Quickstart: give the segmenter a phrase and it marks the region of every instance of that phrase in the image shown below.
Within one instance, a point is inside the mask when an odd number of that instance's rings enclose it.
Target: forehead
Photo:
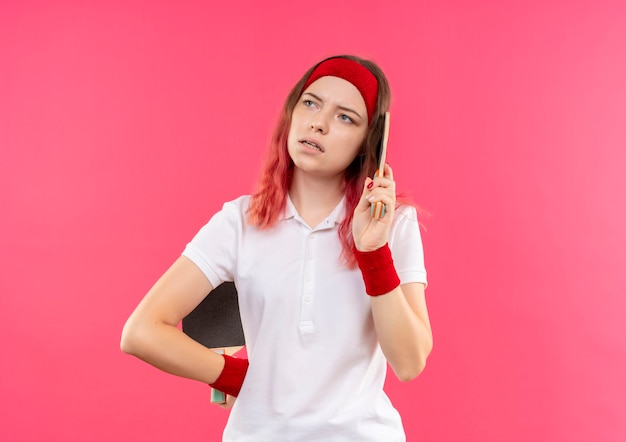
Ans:
[[[346,80],[338,77],[330,76],[324,76],[313,82],[303,93],[309,92],[314,94],[325,101],[330,102],[334,102],[339,105],[352,107],[354,110],[362,112],[367,115],[365,102],[360,92],[353,84]]]

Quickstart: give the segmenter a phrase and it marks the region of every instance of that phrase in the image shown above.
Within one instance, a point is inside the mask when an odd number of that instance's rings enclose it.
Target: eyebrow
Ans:
[[[352,109],[348,107],[342,106],[336,106],[341,110],[351,113],[355,115],[360,119],[363,120],[363,118],[359,113]],[[313,93],[309,92],[306,92],[302,95],[309,95],[319,101],[321,102],[325,101]]]

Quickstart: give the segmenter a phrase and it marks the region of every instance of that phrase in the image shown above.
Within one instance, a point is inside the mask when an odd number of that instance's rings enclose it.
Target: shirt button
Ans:
[[[313,232],[310,236],[310,239],[315,239],[316,236]]]
[[[304,298],[304,301],[308,303],[311,302],[311,297],[310,295],[306,295]]]

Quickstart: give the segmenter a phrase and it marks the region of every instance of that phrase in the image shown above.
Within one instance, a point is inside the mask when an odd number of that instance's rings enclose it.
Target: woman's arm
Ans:
[[[357,260],[362,271],[368,292],[371,296],[371,304],[375,327],[381,347],[390,365],[399,379],[403,381],[411,380],[420,374],[424,368],[433,344],[432,335],[425,298],[425,286],[421,283],[412,283],[400,285],[387,244],[395,213],[395,184],[390,166],[385,164],[384,178],[366,179],[361,199],[355,209],[353,221],[353,234],[355,243]],[[379,201],[384,203],[388,211],[380,220],[372,219],[370,212],[370,205]]]
[[[224,368],[224,358],[190,338],[177,327],[181,320],[195,308],[212,289],[210,282],[197,266],[187,258],[181,255],[149,291],[128,319],[123,329],[121,340],[121,350],[132,355],[166,372],[183,377],[197,380],[207,384],[214,383]]]
[[[382,350],[397,377],[402,381],[410,381],[419,375],[425,367],[426,361],[432,349],[433,341],[425,298],[425,289],[424,284],[418,283],[400,285],[387,294],[371,297],[371,306],[375,327]]]

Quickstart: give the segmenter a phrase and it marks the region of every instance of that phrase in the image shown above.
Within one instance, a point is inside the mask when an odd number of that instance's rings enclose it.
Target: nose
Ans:
[[[323,134],[326,134],[328,130],[328,125],[323,115],[317,114],[311,121],[309,125],[310,129],[315,132],[319,132]]]

